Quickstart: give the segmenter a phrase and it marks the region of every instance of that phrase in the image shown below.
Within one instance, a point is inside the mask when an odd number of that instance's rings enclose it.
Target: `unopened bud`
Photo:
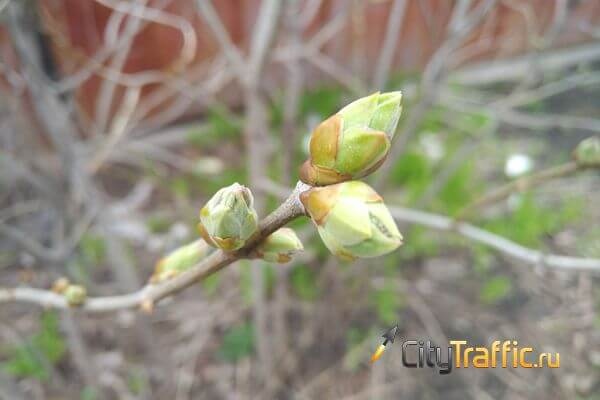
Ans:
[[[65,290],[63,294],[67,302],[71,306],[79,306],[83,305],[86,300],[87,296],[87,291],[83,286],[77,285],[69,285]]]
[[[70,284],[70,282],[68,278],[64,277],[60,277],[53,283],[52,288],[51,290],[55,293],[59,294],[63,294]]]
[[[382,198],[368,185],[359,181],[350,181],[334,185],[313,188],[301,194],[300,198],[306,210],[317,227],[320,237],[332,253],[345,260],[374,257],[386,254],[398,248],[402,243],[402,237],[389,211],[383,202]]]
[[[584,167],[600,167],[600,137],[589,137],[579,143],[574,152],[575,159],[578,164]]]
[[[166,256],[159,260],[155,266],[155,270],[149,281],[154,284],[168,280],[187,270],[202,260],[209,253],[209,248],[203,240],[197,240],[195,242],[185,245],[174,250]]]
[[[211,245],[222,249],[226,251],[233,251],[241,248],[257,229],[258,223],[258,217],[253,205],[253,197],[249,189],[235,182],[233,185],[220,189],[208,202],[200,211],[200,223],[198,227],[201,235],[206,242]]]
[[[316,127],[312,134],[309,145],[310,158],[300,168],[300,177],[303,182],[315,186],[324,186],[363,177],[375,171],[383,162],[388,153],[401,113],[401,91],[383,93],[376,93],[352,102]]]
[[[268,262],[283,263],[289,262],[294,254],[303,250],[303,246],[293,229],[285,227],[279,229],[270,235],[262,242],[258,245],[256,249],[252,252],[251,256],[255,258],[260,258]]]

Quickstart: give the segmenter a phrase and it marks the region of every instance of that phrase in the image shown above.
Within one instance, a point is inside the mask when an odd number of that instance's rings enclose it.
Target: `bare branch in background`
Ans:
[[[269,50],[275,38],[276,30],[282,14],[282,3],[278,0],[266,0],[261,3],[255,27],[252,33],[247,73],[244,77],[244,99],[246,120],[244,129],[247,159],[246,163],[248,168],[250,185],[255,185],[267,176],[267,166],[271,156],[272,147],[269,138],[269,126],[265,101],[261,93],[260,78],[264,71]],[[273,375],[273,355],[269,345],[271,336],[267,324],[267,317],[265,285],[261,261],[253,261],[251,267],[251,276],[253,291],[253,318],[256,331],[258,357],[262,366],[260,373],[265,378]],[[256,209],[259,215],[265,211],[265,200],[263,195],[255,197]]]
[[[571,257],[544,253],[524,247],[505,238],[463,222],[457,222],[451,218],[431,213],[409,209],[401,207],[390,207],[391,214],[399,221],[410,222],[442,231],[455,232],[476,242],[484,244],[521,261],[534,265],[546,266],[551,268],[562,269],[570,271],[579,271],[600,272],[600,259]]]
[[[432,56],[425,68],[420,85],[420,98],[412,110],[402,129],[392,146],[389,156],[391,160],[398,159],[406,149],[407,143],[413,136],[426,113],[430,108],[435,99],[439,82],[442,78],[451,54],[468,36],[472,29],[482,21],[495,4],[497,0],[485,0],[478,4],[472,11],[468,12],[471,2],[468,0],[458,2],[453,11],[448,27],[448,37]],[[393,163],[386,163],[381,168],[375,182],[376,186],[380,186],[388,179]]]
[[[481,86],[489,84],[504,82],[512,82],[521,79],[530,73],[530,59],[526,56],[519,56],[511,59],[498,61],[487,61],[464,67],[451,73],[448,80],[458,84],[470,86]],[[538,65],[546,71],[558,71],[575,65],[588,63],[600,59],[600,44],[596,43],[591,43],[567,48],[550,50],[538,55],[539,60]]]
[[[515,180],[500,187],[496,188],[485,194],[480,198],[468,204],[457,214],[456,219],[461,220],[468,219],[473,213],[490,204],[495,203],[509,197],[513,193],[526,191],[545,182],[558,178],[567,176],[576,172],[584,168],[574,160],[567,163],[540,171],[532,175],[523,177]]]
[[[227,253],[220,250],[215,251],[201,262],[183,273],[163,283],[155,285],[148,285],[138,291],[120,296],[89,298],[79,309],[90,312],[105,312],[138,307],[150,308],[161,299],[172,295],[202,280],[227,266],[244,257],[259,243],[272,233],[292,220],[303,215],[305,211],[298,198],[299,194],[308,189],[306,185],[299,183],[289,197],[275,210],[261,221],[258,231],[247,243],[244,247],[235,253]],[[24,288],[0,289],[0,303],[16,301],[33,303],[48,308],[66,309],[71,308],[63,296],[51,291],[22,287]]]
[[[210,28],[228,61],[236,72],[237,76],[242,79],[245,74],[244,62],[237,47],[232,42],[227,31],[212,4],[212,0],[196,0],[197,7],[209,28]]]
[[[402,29],[404,18],[404,16],[408,1],[404,0],[394,0],[389,14],[383,43],[373,79],[373,86],[378,89],[383,89],[389,77],[389,73],[393,62],[398,43],[400,33]]]

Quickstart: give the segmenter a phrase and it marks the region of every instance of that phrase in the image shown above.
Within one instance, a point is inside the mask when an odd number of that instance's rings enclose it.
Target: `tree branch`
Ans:
[[[574,173],[582,168],[581,165],[574,161],[563,164],[542,170],[529,176],[525,176],[508,183],[490,191],[479,198],[468,204],[457,214],[456,219],[461,220],[467,219],[475,211],[487,205],[492,204],[507,198],[512,194],[516,192],[522,192],[539,185],[550,180],[566,176]]]
[[[464,222],[460,222],[448,217],[436,214],[400,207],[389,207],[391,213],[396,220],[409,222],[425,226],[442,231],[455,232],[467,238],[486,245],[524,262],[536,265],[543,265],[548,267],[573,271],[589,271],[600,272],[600,259],[572,257],[550,254],[544,254],[543,252],[527,248],[498,235]]]
[[[87,312],[105,312],[144,306],[145,307],[151,306],[162,299],[179,292],[213,274],[238,260],[246,257],[253,249],[257,245],[269,235],[292,220],[305,214],[305,210],[299,199],[299,195],[310,187],[298,181],[297,186],[287,199],[275,210],[260,222],[258,230],[242,249],[234,253],[229,253],[218,250],[213,253],[196,265],[172,279],[157,285],[148,285],[135,292],[123,295],[102,297],[91,297],[79,308]],[[36,304],[46,308],[69,309],[69,305],[62,295],[46,290],[24,287],[17,288],[0,288],[0,303],[13,302],[23,302]]]

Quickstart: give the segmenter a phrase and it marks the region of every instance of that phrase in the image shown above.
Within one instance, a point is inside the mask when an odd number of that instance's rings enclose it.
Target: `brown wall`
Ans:
[[[167,4],[164,11],[185,19],[193,25],[197,38],[197,51],[191,63],[183,65],[179,56],[182,45],[182,37],[179,30],[150,21],[135,38],[122,70],[126,75],[151,70],[197,82],[203,80],[202,65],[218,52],[218,47],[191,0],[150,0],[151,5]],[[323,0],[313,17],[302,30],[306,41],[351,4],[344,27],[322,49],[346,70],[359,77],[370,79],[385,34],[387,18],[392,2],[384,0],[361,1]],[[113,10],[91,0],[41,0],[41,18],[52,44],[54,56],[63,76],[69,76],[82,68],[103,46],[105,29]],[[503,57],[521,53],[539,40],[553,20],[555,2],[550,0],[502,1],[467,41],[457,58],[463,63],[484,58]],[[454,3],[446,0],[409,0],[394,60],[395,69],[418,70],[424,66],[432,53],[444,39],[446,26]],[[212,0],[234,42],[243,49],[246,45],[252,29],[260,0]],[[553,46],[560,46],[588,40],[588,35],[579,28],[583,24],[592,25],[600,20],[600,1],[573,1],[568,20]],[[104,78],[96,69],[75,91],[83,115],[92,119],[99,88]],[[145,85],[143,96],[162,87],[161,83]],[[314,1],[306,0],[302,4],[303,12]],[[101,64],[107,66],[111,61],[110,57]]]

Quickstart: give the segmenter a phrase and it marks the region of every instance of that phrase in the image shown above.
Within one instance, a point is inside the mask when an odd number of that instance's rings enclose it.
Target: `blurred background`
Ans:
[[[59,276],[84,285],[93,297],[134,292],[146,283],[157,259],[170,250],[196,239],[197,211],[217,189],[237,181],[252,188],[261,217],[278,205],[295,184],[312,128],[348,102],[378,90],[403,90],[404,111],[389,158],[368,181],[384,196],[404,235],[405,244],[390,256],[350,263],[339,262],[329,254],[307,218],[293,222],[307,251],[286,265],[241,261],[161,304],[150,316],[131,309],[103,314],[47,310],[30,304],[0,303],[0,399],[514,399],[600,399],[600,291],[597,285],[600,253],[600,184],[598,170],[572,168],[571,153],[580,141],[600,132],[600,3],[596,0],[211,0],[0,0],[0,286],[49,288]],[[468,369],[441,376],[434,370],[402,368],[400,346],[392,347],[375,366],[367,362],[384,331],[398,323],[398,338],[430,338],[440,344],[456,338],[487,346],[492,340],[515,339],[540,351],[560,352],[560,369]],[[468,222],[455,229],[453,218]]]

